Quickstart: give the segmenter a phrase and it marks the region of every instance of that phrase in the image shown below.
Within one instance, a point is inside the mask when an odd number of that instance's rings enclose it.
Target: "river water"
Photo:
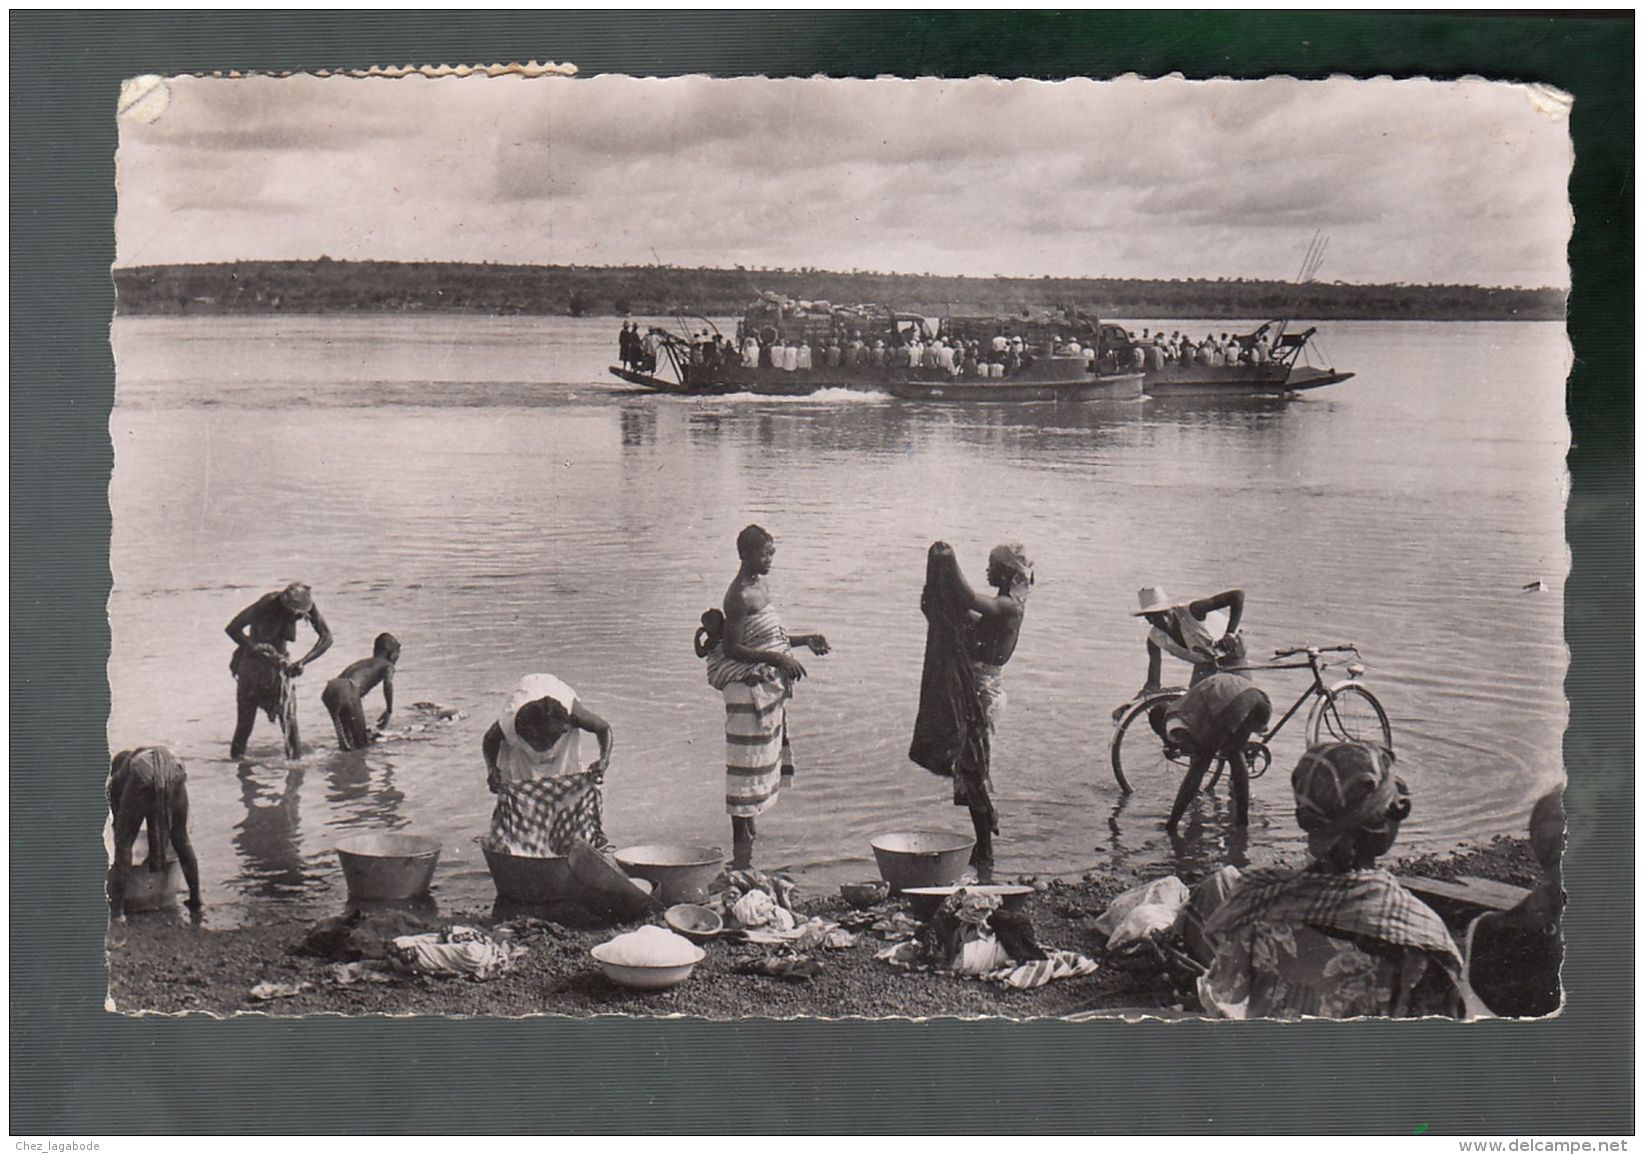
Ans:
[[[309,316],[115,321],[110,748],[166,741],[188,762],[191,820],[213,923],[335,907],[343,892],[333,844],[347,833],[398,829],[442,840],[435,896],[444,907],[488,905],[494,893],[476,844],[490,813],[479,740],[520,675],[541,670],[562,676],[616,731],[604,821],[614,841],[724,845],[722,709],[690,647],[693,629],[735,572],[734,534],[756,520],[778,537],[771,588],[791,630],[824,630],[835,652],[812,660],[789,715],[799,766],[795,789],[761,820],[760,866],[789,868],[813,888],[876,874],[867,840],[878,831],[969,828],[946,783],[907,761],[925,631],[918,604],[928,543],[948,539],[976,584],[996,541],[1022,540],[1038,566],[995,751],[1000,873],[1076,874],[1112,862],[1193,869],[1227,858],[1255,863],[1300,858],[1287,775],[1302,747],[1301,718],[1276,737],[1274,769],[1255,783],[1248,837],[1229,835],[1222,796],[1204,801],[1177,844],[1158,829],[1176,783],[1155,781],[1122,798],[1108,768],[1109,712],[1144,680],[1144,628],[1130,613],[1141,585],[1193,596],[1243,586],[1250,649],[1357,641],[1388,713],[1415,805],[1397,853],[1522,831],[1533,799],[1560,779],[1566,657],[1562,638],[1565,336],[1552,324],[1330,323],[1322,334],[1327,361],[1358,376],[1288,402],[941,407],[850,393],[806,399],[672,398],[636,394],[608,376],[618,323],[612,319]],[[338,640],[298,687],[306,756],[287,763],[275,727],[261,718],[245,763],[226,759],[235,710],[223,625],[257,596],[293,580],[308,580]],[[403,640],[397,702],[431,701],[463,711],[461,718],[352,755],[336,751],[318,691],[384,629]],[[1305,673],[1260,675],[1281,711],[1306,686]]]

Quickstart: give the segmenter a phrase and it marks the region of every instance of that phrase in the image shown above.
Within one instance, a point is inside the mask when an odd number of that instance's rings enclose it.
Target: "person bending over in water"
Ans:
[[[237,682],[237,720],[229,756],[235,760],[243,757],[259,708],[283,729],[287,756],[295,758],[301,753],[292,679],[301,674],[304,668],[331,647],[333,636],[313,600],[310,587],[300,582],[264,596],[235,616],[225,629],[236,645],[229,667]],[[307,621],[318,637],[311,651],[294,663],[287,660],[287,646],[296,639],[297,623]]]
[[[1164,652],[1189,663],[1193,669],[1190,685],[1242,660],[1244,652],[1239,632],[1245,600],[1244,590],[1233,589],[1185,603],[1171,600],[1162,588],[1148,587],[1139,591],[1140,609],[1132,615],[1144,617],[1152,628],[1147,639],[1148,667],[1146,679],[1138,698],[1161,689],[1161,657]]]
[[[934,772],[953,775],[953,803],[969,809],[977,841],[970,861],[984,884],[991,879],[993,863],[992,838],[1000,829],[991,794],[991,741],[1006,701],[1001,674],[1016,649],[1034,570],[1021,545],[1003,544],[990,551],[987,578],[996,593],[978,593],[964,580],[951,545],[939,541],[930,546],[921,609],[930,623],[918,718],[910,758]]]
[[[322,702],[329,711],[341,750],[347,751],[362,749],[372,741],[372,733],[367,724],[362,699],[376,686],[381,685],[385,708],[375,725],[378,730],[386,726],[392,714],[394,676],[401,648],[394,635],[384,632],[376,637],[372,656],[352,663],[327,683],[322,693]]]
[[[1244,752],[1255,733],[1264,732],[1271,718],[1271,700],[1245,673],[1224,671],[1209,675],[1189,688],[1186,694],[1164,707],[1162,724],[1166,745],[1190,752],[1190,760],[1164,828],[1173,834],[1199,790],[1204,776],[1216,758],[1224,758],[1229,766],[1234,826],[1248,826],[1249,798],[1249,769]]]
[[[184,766],[169,749],[161,747],[145,747],[122,751],[113,757],[106,791],[112,816],[115,858],[108,874],[107,890],[112,920],[124,922],[128,877],[133,869],[134,847],[139,829],[146,826],[148,842],[147,871],[164,872],[169,866],[168,850],[175,852],[189,889],[188,909],[195,912],[202,908],[197,858],[187,832],[188,799]]]
[[[806,669],[792,654],[793,647],[805,646],[820,657],[831,650],[822,633],[788,635],[771,600],[766,580],[776,551],[773,536],[758,525],[748,525],[735,539],[741,566],[726,591],[720,613],[711,610],[703,615],[703,629],[698,631],[697,652],[707,660],[708,682],[723,695],[726,714],[726,805],[732,824],[734,861],[739,868],[751,866],[756,817],[775,803],[780,788],[791,778],[794,768],[786,721],[786,707],[794,683],[806,676]]]

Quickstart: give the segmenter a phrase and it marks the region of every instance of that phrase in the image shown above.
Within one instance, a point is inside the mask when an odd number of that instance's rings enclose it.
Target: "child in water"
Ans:
[[[386,707],[375,725],[378,730],[387,725],[393,710],[393,680],[401,645],[392,634],[382,633],[375,639],[373,655],[348,665],[340,675],[327,683],[322,694],[322,702],[330,713],[341,749],[345,751],[362,749],[372,741],[373,735],[367,726],[362,700],[380,682]]]

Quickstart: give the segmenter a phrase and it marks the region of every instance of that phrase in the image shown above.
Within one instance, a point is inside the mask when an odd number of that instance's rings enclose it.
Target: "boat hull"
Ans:
[[[1052,403],[1137,400],[1143,396],[1143,373],[1099,375],[1087,374],[1062,380],[1050,379],[969,378],[951,377],[941,380],[903,380],[887,382],[886,388],[897,398],[914,401],[949,402]]]
[[[743,393],[766,396],[804,396],[824,390],[845,390],[886,393],[908,400],[1018,402],[1134,400],[1144,395],[1144,375],[1141,371],[1101,375],[1091,373],[1080,358],[1042,357],[1010,376],[997,378],[957,376],[937,369],[889,369],[882,367],[826,367],[786,371],[763,367],[722,366],[710,371],[694,365],[687,366],[683,383],[611,365],[608,371],[621,380],[652,391],[681,395],[704,396]]]
[[[1278,396],[1340,383],[1353,377],[1354,373],[1308,367],[1289,368],[1271,363],[1260,366],[1170,366],[1146,371],[1144,389],[1153,398],[1189,398]]]
[[[886,374],[842,368],[782,371],[766,367],[756,370],[733,367],[722,368],[709,375],[692,369],[683,383],[610,365],[608,372],[628,383],[659,392],[696,396],[747,393],[768,396],[802,396],[829,389],[842,389],[867,392],[883,392],[887,389]]]

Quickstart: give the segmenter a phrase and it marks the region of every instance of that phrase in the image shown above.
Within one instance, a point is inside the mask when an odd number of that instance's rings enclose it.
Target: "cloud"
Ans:
[[[145,261],[314,256],[625,263],[662,259],[678,263],[809,265],[988,274],[1289,277],[1313,228],[1333,233],[1328,278],[1566,284],[1568,140],[1565,124],[1535,110],[1519,88],[1474,81],[1107,81],[647,79],[600,75],[582,80],[177,79],[171,108],[156,125],[121,124],[120,259]],[[166,213],[187,213],[188,229],[168,227]]]

